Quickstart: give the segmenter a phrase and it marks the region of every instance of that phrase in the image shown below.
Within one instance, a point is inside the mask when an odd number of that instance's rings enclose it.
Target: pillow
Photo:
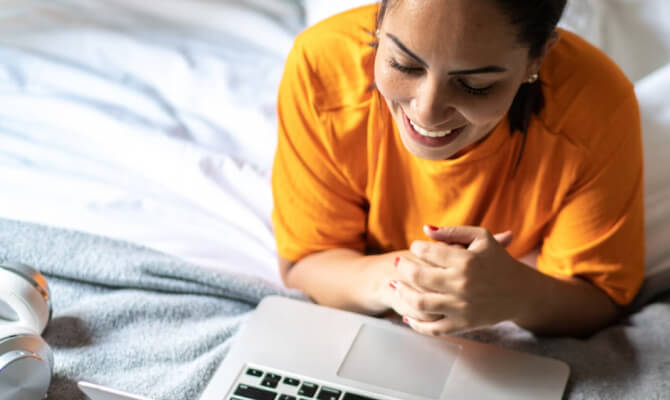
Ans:
[[[575,32],[608,54],[622,69],[633,82],[643,78],[668,62],[670,53],[670,27],[667,22],[670,17],[670,3],[666,0],[646,0],[642,1],[620,0],[569,0],[560,26]]]
[[[636,83],[636,91],[641,111],[644,152],[645,184],[645,214],[646,256],[646,280],[635,304],[642,304],[660,293],[670,289],[670,163],[667,159],[670,155],[670,99],[667,95],[670,91],[670,62],[669,64]]]

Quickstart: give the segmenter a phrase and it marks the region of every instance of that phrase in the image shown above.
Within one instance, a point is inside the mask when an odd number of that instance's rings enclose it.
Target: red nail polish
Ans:
[[[396,266],[397,268],[400,259],[399,257],[396,257],[394,261],[395,268]]]
[[[439,228],[435,226],[431,225],[428,225],[428,228],[432,231],[437,231]]]
[[[402,319],[404,323],[409,324],[409,321],[407,317],[403,317],[403,319]]]
[[[397,287],[394,281],[390,281],[389,284],[390,287],[395,290],[397,289]]]

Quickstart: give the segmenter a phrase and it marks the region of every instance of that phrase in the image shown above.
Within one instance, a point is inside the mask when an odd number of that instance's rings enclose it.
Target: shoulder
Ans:
[[[289,59],[301,64],[309,73],[313,105],[319,111],[329,111],[344,107],[354,106],[369,100],[372,90],[375,51],[371,44],[375,41],[374,33],[378,5],[369,5],[344,12],[324,20],[308,28],[296,38]]]
[[[298,36],[288,57],[278,96],[278,114],[280,135],[290,136],[292,141],[306,143],[319,151],[322,156],[319,163],[331,165],[334,170],[361,193],[365,188],[369,132],[377,132],[368,128],[372,111],[378,106],[379,100],[373,87],[374,56],[375,52],[371,44],[375,38],[371,32],[375,29],[377,5],[351,10],[325,20],[309,28]],[[302,152],[307,146],[298,146]]]
[[[545,60],[541,70],[545,100],[545,108],[539,117],[546,130],[565,139],[588,153],[597,150],[602,153],[603,146],[620,144],[627,135],[640,135],[639,129],[634,129],[639,123],[638,109],[633,85],[616,64],[601,51],[578,36],[567,31],[560,30],[561,39]],[[615,120],[628,122],[618,126],[632,129],[616,129]]]

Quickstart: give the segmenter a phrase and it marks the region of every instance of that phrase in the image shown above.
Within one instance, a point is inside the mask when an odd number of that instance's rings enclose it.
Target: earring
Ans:
[[[535,82],[539,79],[539,74],[537,73],[533,73],[535,74],[530,75],[528,79],[525,81],[530,84],[531,84]]]
[[[375,31],[375,35],[377,39],[379,39],[381,35],[380,30],[381,29],[378,29]]]

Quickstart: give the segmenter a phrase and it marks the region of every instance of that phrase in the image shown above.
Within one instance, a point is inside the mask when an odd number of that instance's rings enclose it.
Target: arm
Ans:
[[[402,277],[396,266],[396,261],[402,257],[406,259],[415,259],[409,251],[398,251],[377,255],[363,255],[358,251],[342,248],[337,248],[308,255],[294,264],[279,256],[280,272],[286,286],[301,290],[314,301],[322,305],[370,315],[397,317],[403,315],[423,321],[433,321],[442,318],[442,314],[426,313],[403,301],[395,289],[389,283],[398,281]]]
[[[619,312],[617,307],[605,292],[596,287],[592,284],[580,278],[558,277],[546,275],[522,265],[520,268],[525,268],[528,293],[524,296],[526,303],[520,316],[513,321],[518,325],[537,334],[548,335],[587,336],[610,324],[617,318]]]
[[[340,248],[319,252],[307,256],[295,263],[279,257],[280,272],[284,284],[288,287],[301,290],[317,303],[327,306],[367,314],[377,314],[387,311],[388,307],[380,302],[380,294],[388,283],[388,278],[384,279],[394,273],[393,261],[397,255],[393,253],[371,256],[365,256],[358,251]]]
[[[518,260],[532,268],[528,276],[530,282],[529,287],[534,290],[530,297],[536,299],[530,303],[537,309],[547,311],[534,316],[532,310],[528,310],[525,316],[518,318],[515,322],[519,325],[537,334],[559,334],[575,336],[588,335],[613,322],[619,313],[619,309],[604,292],[583,279],[553,276],[548,276],[535,271],[539,249],[534,251],[520,258]],[[562,299],[559,303],[556,299]]]

